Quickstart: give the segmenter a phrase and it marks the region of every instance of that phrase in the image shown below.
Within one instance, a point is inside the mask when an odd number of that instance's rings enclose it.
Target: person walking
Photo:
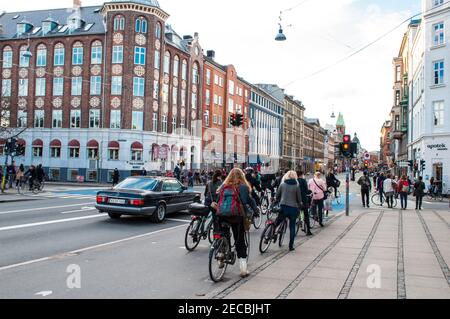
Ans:
[[[15,161],[12,161],[11,166],[10,164],[7,168],[8,179],[9,185],[10,190],[12,188],[13,182],[14,181],[16,180],[16,170]]]
[[[176,165],[173,172],[175,177],[176,177],[177,180],[181,181],[181,169],[179,165],[180,164],[176,164]]]
[[[423,177],[421,176],[419,176],[418,180],[414,185],[414,195],[416,198],[416,210],[422,210],[422,200],[425,194],[425,191],[426,187],[424,182],[423,181]]]
[[[246,208],[249,204],[252,210],[257,211],[258,209],[254,201],[251,196],[251,187],[245,178],[244,172],[238,168],[234,168],[230,172],[223,183],[218,190],[219,197],[217,213],[219,230],[220,232],[222,222],[226,222],[230,224],[232,229],[237,256],[239,260],[240,270],[240,277],[247,277],[249,274],[247,262],[247,246],[245,242],[245,232],[244,217],[247,218],[251,217],[252,212],[247,211]],[[232,205],[235,198],[242,204]],[[234,210],[229,212],[229,209]]]
[[[409,190],[410,185],[409,184],[405,175],[403,175],[400,181],[397,186],[397,189],[400,195],[401,205],[401,209],[406,210],[407,208],[407,202]]]
[[[25,169],[23,164],[20,164],[20,165],[16,172],[16,187],[21,187],[21,185],[22,185],[25,173]]]
[[[119,172],[117,168],[115,168],[112,175],[112,187],[115,187],[119,182],[120,176]]]
[[[363,174],[359,179],[357,183],[361,186],[361,192],[363,208],[364,207],[370,208],[369,195],[372,188],[371,180],[370,179],[366,170]]]
[[[312,201],[313,199],[312,206],[312,211],[314,215],[318,217],[318,220],[321,227],[323,227],[323,214],[324,202],[326,195],[327,191],[327,186],[325,182],[321,178],[321,172],[317,171],[314,176],[308,183],[308,187],[313,194]]]
[[[337,198],[337,190],[340,185],[340,182],[336,177],[331,169],[330,169],[326,177],[326,183],[328,187],[332,187],[334,190],[335,198]]]
[[[297,178],[297,180],[301,194],[302,202],[301,210],[302,210],[304,218],[304,228],[301,230],[306,233],[307,236],[312,236],[309,217],[309,208],[311,204],[309,194],[310,196],[311,191],[308,189],[308,185],[304,175],[303,171],[297,171],[298,180]]]
[[[392,174],[388,174],[386,179],[383,182],[383,188],[385,195],[386,201],[388,205],[388,208],[393,208],[393,205],[394,191],[396,187],[396,183],[395,182],[392,178]]]
[[[141,174],[141,176],[147,176],[147,172],[145,168],[146,167],[142,167]]]
[[[379,193],[380,201],[380,206],[383,206],[383,202],[384,188],[384,180],[386,179],[384,173],[381,173],[377,180],[377,189]]]
[[[295,250],[294,246],[294,242],[296,233],[296,220],[298,216],[300,210],[303,204],[303,200],[301,194],[300,188],[297,181],[298,177],[296,171],[288,171],[283,178],[280,186],[277,190],[276,198],[276,202],[280,204],[281,211],[277,218],[276,223],[276,228],[282,223],[285,218],[289,219],[290,238],[289,245],[289,250],[291,251]]]

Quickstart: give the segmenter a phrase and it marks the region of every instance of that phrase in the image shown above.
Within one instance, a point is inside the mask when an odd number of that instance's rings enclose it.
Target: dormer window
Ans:
[[[27,33],[32,29],[32,25],[26,22],[22,22],[17,24],[17,32],[19,35]]]
[[[68,24],[70,31],[73,31],[77,29],[81,28],[84,23],[84,21],[79,17],[72,17],[68,22]]]
[[[53,21],[44,21],[42,25],[42,31],[44,35],[52,31],[56,28],[57,25],[58,24]]]

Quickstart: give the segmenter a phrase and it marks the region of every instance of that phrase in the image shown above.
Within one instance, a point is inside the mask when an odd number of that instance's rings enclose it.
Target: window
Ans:
[[[230,95],[234,95],[234,82],[230,80],[229,81],[229,93]]]
[[[141,18],[136,19],[135,24],[135,32],[138,33],[147,33],[147,22],[144,18],[140,17]]]
[[[36,66],[41,67],[47,66],[46,65],[47,50],[45,46],[43,47],[38,46],[41,48],[38,48],[37,52],[36,61]]]
[[[197,108],[197,94],[193,92],[192,95],[192,108],[195,109]]]
[[[184,107],[186,106],[186,90],[182,89],[181,92],[181,106]]]
[[[96,147],[94,148],[89,148],[87,149],[88,153],[88,159],[94,160],[98,159],[98,148]]]
[[[28,96],[28,79],[19,79],[19,89],[18,96]]]
[[[154,80],[153,91],[153,97],[154,99],[158,99],[159,97],[159,82],[158,80]]]
[[[99,128],[100,116],[100,110],[90,110],[89,113],[89,127],[92,128]]]
[[[210,105],[210,90],[208,89],[206,89],[206,94],[205,103],[206,105]]]
[[[222,117],[220,114],[218,117],[218,124],[221,125],[222,125]]]
[[[36,110],[34,116],[34,127],[37,128],[43,128],[44,126],[44,110]]]
[[[194,84],[199,84],[200,80],[199,76],[198,65],[196,64],[194,64],[194,66],[192,70],[192,79]]]
[[[32,147],[33,157],[42,157],[43,151],[43,147],[41,146],[34,146]]]
[[[133,78],[133,95],[143,97],[144,95],[145,78],[134,77]]]
[[[112,76],[111,87],[111,94],[114,95],[122,95],[122,76]]]
[[[175,56],[174,60],[172,73],[174,77],[178,77],[179,69],[179,57],[177,56]]]
[[[121,111],[119,110],[111,110],[110,115],[110,128],[113,129],[120,129],[121,127]]]
[[[162,101],[167,103],[169,100],[169,85],[167,84],[163,84]]]
[[[434,6],[438,6],[443,4],[444,2],[444,0],[433,0],[434,2]]]
[[[1,115],[0,122],[0,126],[3,127],[10,127],[10,111],[8,110],[3,110]]]
[[[162,38],[161,37],[161,24],[158,22],[155,27],[155,37],[158,39]]]
[[[168,129],[168,123],[167,116],[163,115],[162,118],[162,124],[161,131],[165,133],[167,133]]]
[[[51,157],[54,158],[59,158],[61,155],[61,147],[51,147],[50,150],[51,150],[50,154],[51,152]]]
[[[131,152],[131,161],[142,161],[142,155],[143,151],[141,150],[132,149]]]
[[[207,69],[206,72],[206,84],[209,85],[211,84],[211,73],[210,69]]]
[[[116,16],[114,20],[114,31],[123,30],[124,30],[125,20],[123,17],[119,16]]]
[[[396,94],[395,99],[395,105],[398,106],[400,105],[400,92],[398,89],[395,94]]]
[[[81,126],[81,110],[71,110],[70,113],[70,128],[80,128]]]
[[[223,87],[224,83],[224,79],[221,77],[219,77],[219,86],[222,87]]]
[[[11,79],[3,79],[2,82],[2,89],[1,96],[6,97],[10,97],[11,95]]]
[[[83,47],[73,47],[72,52],[72,64],[75,65],[82,65],[83,63]]]
[[[13,55],[11,47],[5,47],[3,51],[3,68],[12,68],[12,59]]]
[[[155,69],[158,69],[159,71],[160,67],[160,53],[159,51],[155,51],[154,61]]]
[[[218,75],[214,75],[214,83],[215,85],[219,85],[219,79]]]
[[[132,114],[132,125],[131,129],[134,130],[143,130],[143,112],[139,111],[133,111]]]
[[[234,111],[234,100],[233,100],[230,98],[228,102],[228,112],[233,113]]]
[[[170,54],[169,52],[165,52],[164,61],[164,73],[169,74],[170,70]]]
[[[183,60],[182,65],[182,80],[187,80],[187,61],[185,60]]]
[[[153,113],[152,124],[152,129],[155,133],[157,131],[158,123],[158,118],[157,113]]]
[[[80,147],[69,147],[69,157],[72,158],[78,158],[80,157],[79,148]]]
[[[19,110],[18,113],[17,122],[17,126],[21,128],[23,128],[27,127],[27,113],[28,112]]]
[[[90,79],[90,95],[100,95],[101,93],[101,76],[91,76]]]
[[[207,109],[204,114],[204,119],[206,127],[207,126],[209,126],[209,112]]]
[[[223,106],[223,97],[222,96],[218,96],[218,104],[219,106]]]
[[[62,110],[53,110],[52,113],[52,128],[62,128]]]
[[[217,124],[218,122],[217,115],[214,114],[213,117],[213,124]]]
[[[45,78],[38,78],[36,79],[35,96],[45,96],[46,80]]]
[[[63,95],[64,87],[64,78],[62,77],[54,77],[53,80],[53,96],[61,96]]]
[[[65,61],[65,50],[64,46],[61,45],[63,44],[59,44],[55,46],[54,53],[54,66],[63,66]]]
[[[172,134],[175,134],[176,133],[177,123],[177,118],[178,117],[174,116],[172,118]]]
[[[433,24],[434,38],[434,45],[436,46],[444,44],[445,40],[444,25],[444,23],[442,22],[434,25]]]
[[[94,45],[93,45],[91,49],[91,64],[101,64],[102,62],[102,46],[98,44]]]
[[[135,47],[134,54],[134,64],[141,65],[145,65],[145,61],[146,49],[145,47]]]
[[[80,96],[82,92],[82,78],[80,77],[72,77],[71,90],[71,95],[74,96]]]
[[[25,55],[24,55],[28,50],[29,49],[25,46],[22,46],[20,49],[20,57],[19,66],[22,67],[29,67],[29,57]]]
[[[112,63],[119,64],[123,63],[123,46],[121,45],[117,46],[113,46],[113,50]]]
[[[435,85],[444,84],[444,61],[436,61],[438,62],[434,62],[434,83]]]
[[[108,149],[108,160],[112,160],[114,161],[119,160],[119,149]]]
[[[434,126],[443,126],[444,124],[445,111],[444,106],[444,101],[436,101],[438,102],[433,102],[434,116]]]
[[[176,106],[178,102],[177,99],[178,101],[178,89],[175,87],[173,87],[172,90],[172,102],[173,106]]]

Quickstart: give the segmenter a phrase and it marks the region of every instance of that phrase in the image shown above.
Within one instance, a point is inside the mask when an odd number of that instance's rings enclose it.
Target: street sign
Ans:
[[[367,160],[371,159],[370,158],[370,154],[369,153],[365,153],[364,155],[364,159]]]
[[[403,168],[405,167],[409,167],[409,163],[407,162],[398,162],[398,166],[400,167],[404,167]]]

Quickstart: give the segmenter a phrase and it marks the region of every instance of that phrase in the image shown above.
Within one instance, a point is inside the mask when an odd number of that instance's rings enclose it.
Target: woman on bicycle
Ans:
[[[308,183],[308,188],[312,191],[313,195],[312,199],[313,201],[312,211],[315,216],[318,216],[319,225],[323,228],[323,213],[325,194],[327,191],[327,186],[325,182],[321,178],[321,172],[317,171],[314,176]],[[317,208],[318,210],[318,215],[317,214]]]
[[[280,225],[285,218],[289,218],[290,237],[289,248],[290,252],[294,250],[294,241],[296,233],[296,221],[299,211],[302,207],[303,201],[301,193],[300,188],[297,181],[298,177],[296,171],[288,171],[283,178],[280,186],[277,190],[276,198],[276,202],[280,203],[281,211],[277,218],[276,223],[276,228]]]
[[[255,212],[259,210],[251,195],[252,188],[246,179],[243,170],[234,167],[228,175],[223,183],[219,188],[217,192],[219,195],[219,203],[221,202],[224,194],[223,190],[230,187],[236,190],[238,194],[240,202],[241,202],[244,210],[248,204]],[[247,246],[245,242],[245,237],[244,214],[248,215],[251,213],[245,211],[239,216],[221,217],[219,213],[218,219],[219,230],[220,230],[222,222],[226,222],[230,224],[232,229],[235,240],[236,251],[240,266],[240,273],[241,277],[246,277],[249,273],[247,267]],[[220,207],[219,212],[220,214]]]
[[[330,187],[334,189],[335,197],[335,198],[338,197],[337,194],[338,184],[339,186],[340,182],[336,177],[333,172],[334,171],[330,169],[326,177],[326,184]]]

